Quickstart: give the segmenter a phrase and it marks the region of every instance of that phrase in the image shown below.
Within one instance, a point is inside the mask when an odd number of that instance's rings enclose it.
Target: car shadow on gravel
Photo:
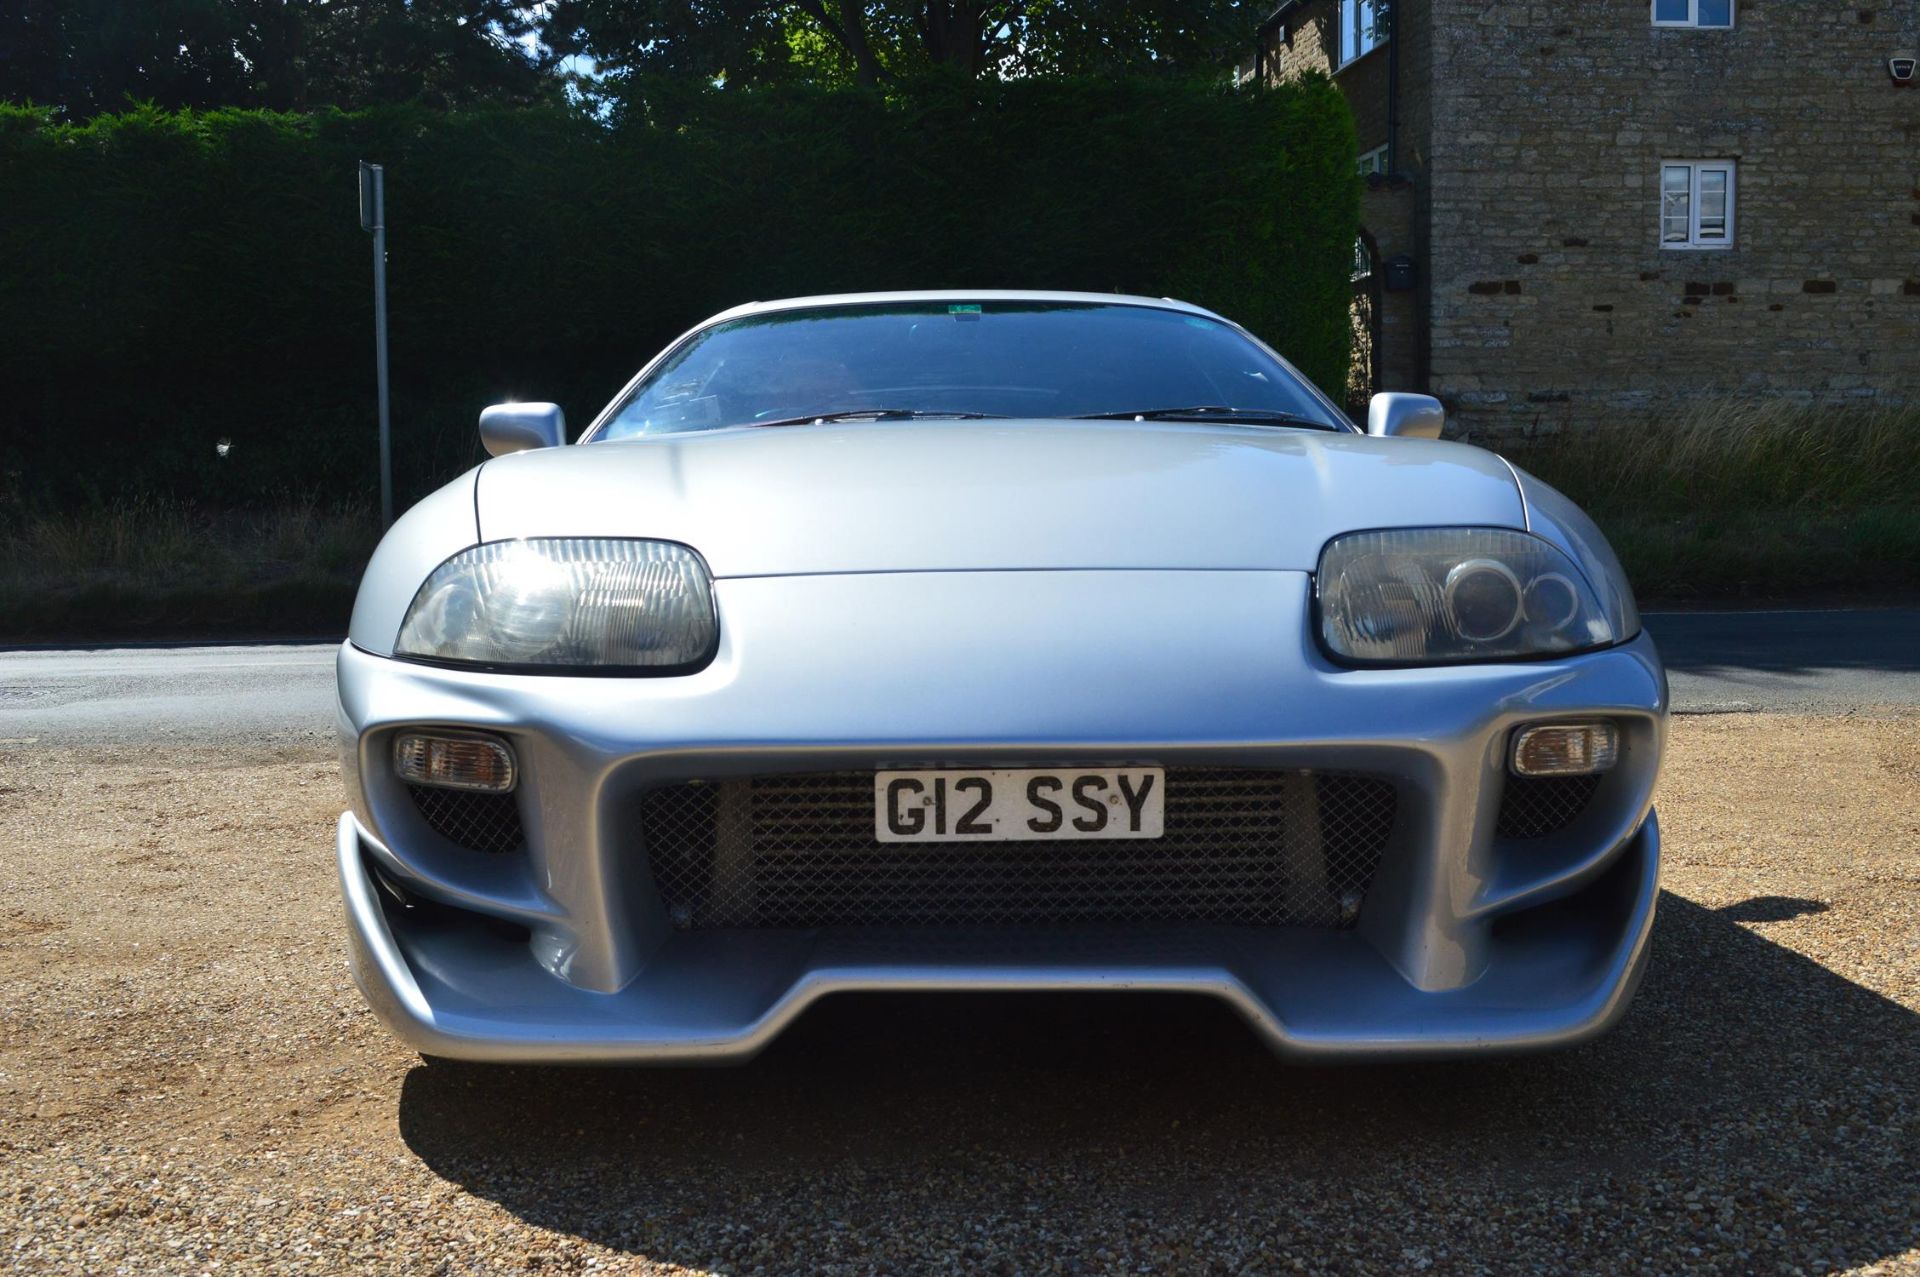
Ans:
[[[1654,963],[1629,1019],[1602,1041],[1564,1053],[1485,1061],[1335,1068],[1282,1068],[1229,1011],[1206,1000],[1147,996],[844,996],[822,1002],[752,1065],[730,1070],[580,1070],[421,1065],[405,1078],[398,1114],[402,1137],[433,1171],[534,1224],[654,1259],[735,1272],[945,1267],[1028,1272],[1043,1254],[1083,1256],[1089,1266],[1187,1264],[1228,1255],[1235,1268],[1303,1252],[1352,1266],[1616,1266],[1633,1256],[1664,1268],[1696,1264],[1736,1271],[1864,1265],[1920,1247],[1920,1017],[1719,914],[1667,893],[1661,900]]]

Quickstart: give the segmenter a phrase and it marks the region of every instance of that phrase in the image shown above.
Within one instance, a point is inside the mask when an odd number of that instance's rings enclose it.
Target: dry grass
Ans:
[[[0,639],[78,639],[235,633],[332,634],[343,631],[359,575],[378,536],[377,521],[365,507],[294,498],[259,510],[215,514],[175,500],[144,496],[75,511],[17,515],[0,528]]]
[[[1575,499],[1604,527],[1642,595],[1668,598],[1855,596],[1898,597],[1920,588],[1920,411],[1820,409],[1780,402],[1727,401],[1664,422],[1566,433],[1503,445],[1502,453]]]
[[[1579,502],[1604,527],[1643,598],[1664,601],[1910,597],[1920,585],[1920,411],[1823,410],[1776,402],[1728,401],[1655,425],[1628,425],[1512,441],[1499,450]],[[60,513],[0,513],[0,641],[270,634],[334,635],[343,632],[360,572],[377,539],[377,522],[365,506],[291,497],[248,512],[216,514],[176,500],[143,496]]]
[[[1591,511],[1650,510],[1678,513],[1712,510],[1812,511],[1920,504],[1920,410],[1828,410],[1779,402],[1723,401],[1669,421],[1568,432],[1521,442],[1502,449],[1516,461],[1554,484]]]

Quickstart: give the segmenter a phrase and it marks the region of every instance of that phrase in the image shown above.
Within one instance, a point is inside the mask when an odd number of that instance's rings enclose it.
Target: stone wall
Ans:
[[[1416,288],[1411,291],[1388,291],[1382,278],[1376,292],[1379,308],[1377,365],[1378,391],[1417,391],[1423,388],[1421,362],[1425,338],[1423,291],[1416,275]],[[1361,210],[1362,227],[1376,248],[1383,274],[1387,260],[1402,254],[1414,257],[1417,266],[1424,259],[1419,212],[1421,192],[1409,179],[1372,178],[1363,192]]]
[[[1266,74],[1270,80],[1283,81],[1316,72],[1332,76],[1347,98],[1355,118],[1358,151],[1365,153],[1387,143],[1387,115],[1388,49],[1379,47],[1342,69],[1336,69],[1339,52],[1336,0],[1309,0],[1288,11],[1281,24],[1270,33],[1264,44]]]
[[[1431,22],[1424,4],[1406,4],[1399,20],[1400,114],[1395,173],[1370,180],[1362,197],[1362,225],[1382,264],[1395,256],[1410,255],[1417,264],[1417,287],[1407,292],[1378,291],[1380,339],[1377,365],[1380,390],[1419,390],[1425,388],[1428,239],[1426,171],[1430,146]],[[1310,0],[1291,9],[1262,46],[1267,78],[1278,81],[1313,73],[1328,74],[1341,89],[1355,115],[1357,149],[1364,154],[1389,143],[1388,88],[1392,50],[1385,45],[1338,69],[1337,0]]]
[[[1732,31],[1653,29],[1647,0],[1603,0],[1578,6],[1431,0],[1432,119],[1426,169],[1431,390],[1448,402],[1456,430],[1481,436],[1660,417],[1703,399],[1758,395],[1821,404],[1920,403],[1920,90],[1894,86],[1886,59],[1920,47],[1920,5],[1910,0],[1741,0]],[[1661,249],[1658,236],[1659,170],[1664,159],[1723,159],[1738,161],[1734,246],[1729,251]],[[1402,0],[1403,13],[1429,8]]]

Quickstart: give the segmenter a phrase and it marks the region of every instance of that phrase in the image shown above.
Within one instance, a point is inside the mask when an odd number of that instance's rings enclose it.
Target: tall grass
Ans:
[[[1920,411],[1826,411],[1773,403],[1724,403],[1655,426],[1625,425],[1509,443],[1499,450],[1580,503],[1603,526],[1643,598],[1692,600],[1835,596],[1880,598],[1920,594]],[[251,509],[216,513],[180,500],[145,496],[63,511],[32,511],[0,499],[0,640],[276,633],[337,634],[344,630],[357,580],[379,534],[369,505],[290,496]]]
[[[1693,512],[1850,510],[1920,504],[1920,409],[1826,410],[1774,401],[1721,401],[1659,423],[1601,427],[1520,441],[1499,450],[1594,513],[1621,511]]]
[[[54,513],[23,518],[13,530],[0,557],[0,574],[10,580],[67,584],[104,574],[144,577],[198,574],[224,555],[209,536],[209,519],[181,502],[143,496],[82,511]]]
[[[1920,591],[1920,409],[1830,410],[1776,402],[1739,401],[1712,404],[1658,424],[1602,428],[1515,442],[1499,450],[1582,505],[1606,531],[1640,593],[1655,599],[1727,599],[1767,597],[1906,597]]]
[[[328,635],[342,631],[357,579],[378,537],[378,520],[363,503],[324,503],[309,497],[287,498],[261,509],[214,513],[175,499],[142,495],[65,511],[10,511],[0,523],[0,639],[49,639],[131,637],[166,634],[285,633]]]

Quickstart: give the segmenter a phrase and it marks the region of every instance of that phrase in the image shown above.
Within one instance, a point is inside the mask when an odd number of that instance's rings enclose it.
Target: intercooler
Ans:
[[[882,843],[874,838],[874,777],[871,771],[780,776],[656,787],[642,798],[642,833],[656,883],[676,928],[963,927],[1182,925],[1349,927],[1355,922],[1396,820],[1396,789],[1388,780],[1350,774],[1223,768],[1167,767],[1164,837],[1097,841]]]

